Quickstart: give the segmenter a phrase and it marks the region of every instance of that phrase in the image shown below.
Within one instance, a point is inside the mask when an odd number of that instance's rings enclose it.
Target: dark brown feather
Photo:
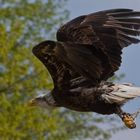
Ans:
[[[58,56],[61,57],[62,53],[62,49],[65,57],[66,58],[62,60],[64,61],[71,65],[72,68],[79,73],[87,78],[93,80],[91,81],[95,82],[99,79],[102,73],[102,69],[103,71],[101,64],[100,58],[96,57],[88,48],[90,48],[90,46],[88,45],[78,44],[70,43],[66,42],[68,43],[62,43],[58,44]]]
[[[140,42],[140,40],[136,38],[132,37],[140,35],[140,31],[137,29],[140,29],[140,12],[136,12],[130,9],[110,9],[112,10],[107,10],[94,13],[88,15],[84,15],[74,19],[71,21],[67,23],[60,28],[57,33],[57,39],[60,41],[66,42],[68,41],[73,43],[82,44],[86,44],[91,45],[90,51],[92,52],[95,50],[92,48],[98,48],[99,52],[102,52],[103,58],[99,57],[103,68],[103,71],[100,77],[101,79],[99,80],[105,80],[113,75],[114,72],[119,69],[120,63],[121,65],[121,60],[122,48],[126,47],[131,44]]]
[[[69,80],[72,78],[70,77],[74,78],[74,76],[75,72],[72,73],[69,68],[69,65],[68,65],[61,61],[59,57],[56,56],[55,51],[55,50],[57,46],[55,42],[51,41],[46,41],[42,42],[34,47],[33,50],[32,49],[34,55],[45,65],[49,72],[53,80],[54,84],[54,88],[56,88],[61,89],[63,86],[63,90],[66,86],[68,89],[69,85]]]

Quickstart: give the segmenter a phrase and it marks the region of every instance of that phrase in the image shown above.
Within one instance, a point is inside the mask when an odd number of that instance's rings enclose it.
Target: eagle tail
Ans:
[[[127,83],[128,84],[114,84],[111,88],[114,90],[108,93],[102,94],[102,98],[106,101],[105,102],[112,104],[115,103],[121,105],[122,105],[132,99],[137,98],[135,97],[140,97],[140,87],[135,87],[131,84]]]

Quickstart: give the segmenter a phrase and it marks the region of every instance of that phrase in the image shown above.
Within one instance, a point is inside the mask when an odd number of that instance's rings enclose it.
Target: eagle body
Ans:
[[[56,106],[69,108],[69,109],[82,112],[95,112],[100,114],[109,115],[114,113],[116,114],[121,111],[119,108],[119,107],[124,105],[125,103],[134,98],[140,96],[140,87],[135,87],[131,84],[114,84],[110,82],[104,82],[98,87],[80,87],[63,92],[66,93],[67,96],[61,96],[63,95],[62,91],[55,91],[53,90],[50,95],[53,99],[55,102]]]
[[[109,92],[113,91],[113,89],[109,87],[105,89],[103,87],[95,88],[88,88],[78,87],[80,88],[72,89],[70,91],[66,91],[64,92],[68,94],[66,96],[62,96],[62,92],[59,93],[59,91],[52,91],[52,93],[53,97],[59,106],[68,108],[72,110],[83,112],[94,112],[102,114],[112,114],[117,111],[116,110],[118,105],[114,103],[110,105],[110,103],[106,103],[104,99],[105,98],[100,97],[101,95],[107,93],[105,92]],[[57,97],[56,95],[57,92]]]
[[[110,114],[117,113],[123,120],[124,113],[121,109],[121,106],[129,100],[134,98],[140,96],[140,89],[129,84],[128,85],[122,84],[115,84],[107,82],[108,79],[113,76],[115,72],[119,69],[122,61],[121,56],[123,48],[124,48],[132,44],[136,44],[140,42],[140,41],[136,36],[140,35],[140,11],[134,11],[131,9],[110,9],[112,10],[107,10],[80,16],[70,21],[62,26],[57,32],[57,41],[53,41],[49,40],[41,42],[33,48],[33,54],[45,65],[49,72],[53,80],[54,85],[54,89],[49,93],[50,98],[54,104],[51,104],[53,106],[65,107],[73,110],[80,111],[91,111],[96,112],[102,114]],[[132,128],[135,126],[134,123],[130,125],[126,120],[128,126]],[[48,96],[44,96],[46,101],[50,104],[49,99],[48,101]],[[129,119],[133,122],[132,118]],[[124,115],[128,117],[130,115]]]

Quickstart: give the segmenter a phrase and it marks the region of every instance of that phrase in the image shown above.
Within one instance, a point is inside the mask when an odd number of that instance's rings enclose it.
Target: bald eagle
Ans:
[[[102,114],[117,114],[122,120],[128,128],[135,128],[136,126],[134,120],[136,116],[140,111],[138,111],[132,114],[124,112],[121,108],[127,101],[136,97],[140,96],[140,87],[135,87],[130,84],[119,84],[106,81],[115,74],[113,73],[118,70],[121,64],[121,59],[122,49],[132,44],[136,44],[140,42],[138,38],[133,36],[140,36],[140,12],[129,9],[110,9],[112,10],[107,10],[80,16],[63,25],[57,32],[57,41],[53,41],[49,40],[41,42],[33,48],[33,54],[45,65],[53,79],[54,88],[51,92],[39,97],[33,99],[28,103],[31,105],[36,105],[47,108],[50,107],[65,107],[76,111],[85,112],[94,112]]]

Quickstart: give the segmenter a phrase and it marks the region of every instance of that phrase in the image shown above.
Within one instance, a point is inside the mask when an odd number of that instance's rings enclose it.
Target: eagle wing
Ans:
[[[111,10],[108,10],[81,16],[67,23],[59,29],[57,33],[57,37],[58,41],[57,42],[51,41],[46,41],[42,42],[38,45],[33,48],[33,52],[35,56],[39,58],[47,68],[51,75],[54,82],[54,86],[60,88],[69,87],[71,81],[75,81],[74,79],[80,79],[83,83],[88,85],[89,83],[96,84],[100,83],[103,80],[105,80],[112,76],[119,67],[121,63],[121,57],[122,49],[133,43],[138,43],[140,40],[134,37],[140,35],[140,31],[138,30],[140,27],[140,12],[136,12],[130,9],[115,9]],[[76,81],[77,84],[82,84],[80,83]]]
[[[55,42],[51,41],[44,41],[40,43],[34,47],[32,51],[35,56],[45,65],[49,72],[53,80],[54,86],[55,89],[59,88],[59,89],[63,87],[64,89],[65,87],[69,88],[69,81],[71,78],[72,76],[73,78],[75,73],[71,73],[71,70],[70,70],[68,65],[67,65],[63,62],[56,56],[55,51],[56,47],[57,47]]]
[[[36,45],[33,49],[33,54],[46,66],[48,70],[51,75],[54,82],[54,86],[60,89],[60,88],[65,87],[70,88],[73,84],[73,80],[78,78],[78,82],[74,81],[76,82],[81,85],[81,84],[88,85],[91,83],[95,85],[98,81],[102,72],[102,67],[100,59],[95,55],[88,49],[89,45],[77,44],[72,43],[68,42],[66,43],[62,42],[44,41]],[[95,50],[94,54],[97,51]],[[80,82],[79,80],[80,77]]]
[[[60,28],[57,33],[57,37],[58,41],[67,42],[71,42],[80,48],[80,45],[83,44],[82,47],[83,48],[85,44],[85,46],[90,52],[94,53],[95,49],[96,51],[96,56],[98,56],[98,62],[100,62],[100,67],[99,65],[100,70],[98,69],[94,70],[89,67],[85,67],[83,71],[87,71],[86,76],[87,78],[91,77],[91,73],[96,76],[95,71],[99,74],[98,77],[99,80],[105,80],[109,78],[113,75],[116,70],[118,70],[121,63],[121,59],[122,49],[132,44],[132,43],[136,44],[136,43],[140,42],[140,40],[134,37],[140,35],[140,23],[140,12],[134,11],[130,9],[114,9],[110,10],[102,11],[86,15],[85,15],[78,17],[67,23]],[[78,68],[80,69],[81,65],[79,64]],[[78,64],[80,62],[74,61]],[[88,44],[91,47],[87,47]],[[82,58],[85,60],[85,56]],[[94,56],[95,58],[95,54],[93,54]],[[99,70],[98,72],[95,70]],[[90,66],[94,66],[94,63],[93,65]]]

